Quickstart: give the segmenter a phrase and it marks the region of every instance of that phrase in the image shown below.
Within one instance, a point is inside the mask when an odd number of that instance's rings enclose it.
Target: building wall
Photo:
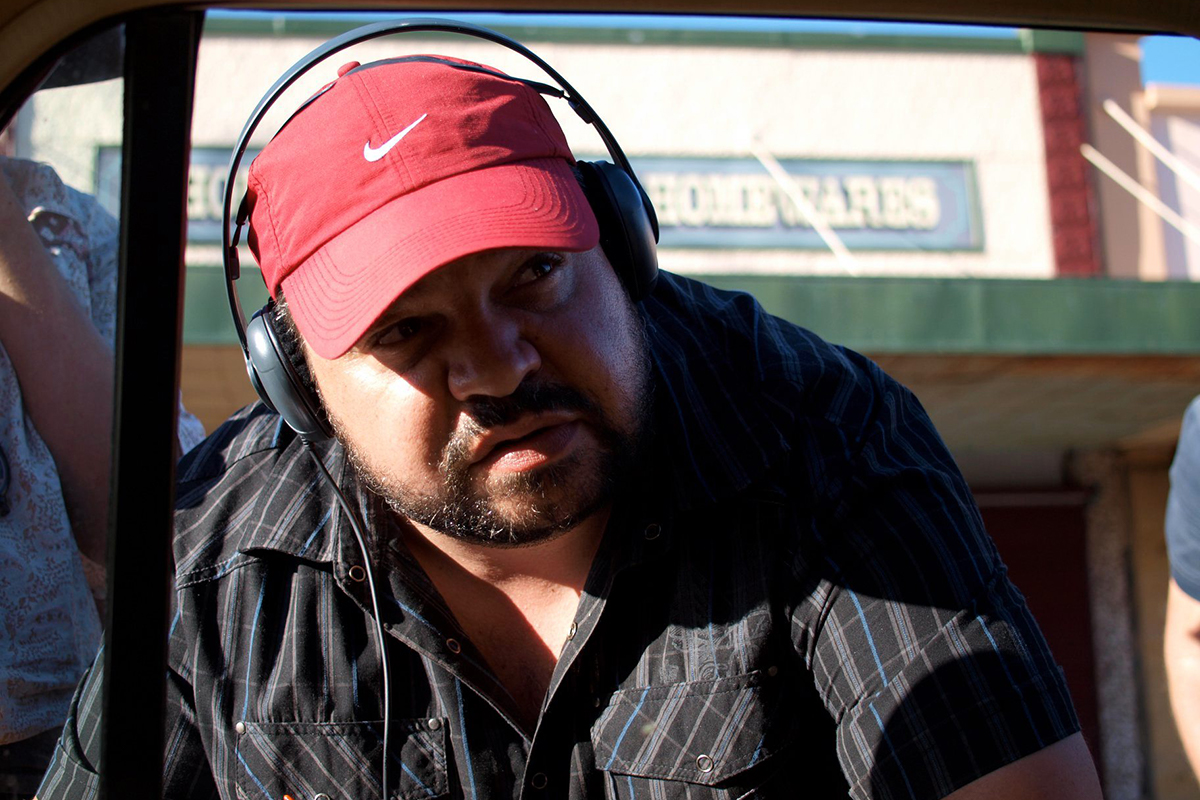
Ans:
[[[1046,278],[1054,275],[1037,75],[1033,57],[1015,52],[873,50],[869,47],[833,49],[791,47],[537,42],[529,44],[574,83],[605,119],[631,156],[746,158],[758,170],[750,150],[756,140],[777,159],[842,159],[850,161],[968,161],[981,215],[982,241],[978,249],[856,252],[851,262],[841,262],[824,249],[764,249],[759,247],[663,248],[662,265],[679,272],[953,276]],[[275,78],[321,40],[301,37],[214,35],[201,44],[192,145],[229,149],[253,106]],[[54,162],[71,185],[96,189],[96,147],[120,144],[120,83],[106,93],[90,91],[82,102],[73,88],[41,92],[19,119],[18,153]],[[338,65],[352,59],[364,62],[409,51],[443,51],[539,79],[536,68],[494,45],[411,38],[388,43],[371,42],[337,57],[293,88],[261,126],[260,145],[299,103],[333,75]],[[559,115],[576,152],[596,156],[604,151],[597,138],[560,103]],[[220,251],[206,245],[193,248],[188,263],[216,265]],[[60,120],[70,117],[78,122],[65,132]]]
[[[1142,182],[1153,178],[1153,166],[1126,132],[1103,111],[1103,101],[1110,98],[1136,118],[1145,118],[1141,103],[1140,50],[1137,36],[1099,33],[1087,33],[1084,63],[1090,133],[1089,142],[1122,171]],[[1162,279],[1161,241],[1157,235],[1157,217],[1109,178],[1096,174],[1094,178],[1102,218],[1100,233],[1105,273],[1114,277],[1152,279]]]
[[[761,47],[586,45],[533,41],[532,46],[570,80],[605,119],[627,152],[635,156],[698,156],[749,159],[755,139],[777,158],[970,160],[975,166],[985,241],[981,252],[857,252],[850,268],[822,250],[664,248],[659,255],[664,268],[691,273],[763,272],[795,274],[854,271],[858,274],[1033,277],[1053,276],[1036,74],[1032,58],[1022,54],[805,49]],[[195,145],[227,146],[268,82],[317,40],[213,37],[202,44],[194,132]],[[365,62],[409,50],[447,52],[535,78],[537,69],[491,45],[441,41],[416,44],[399,40],[393,44],[374,42],[354,49],[352,59]],[[596,137],[566,110],[558,113],[576,152],[598,155],[603,150]],[[351,59],[349,53],[319,72],[280,105],[289,109],[333,74],[334,67]],[[274,131],[283,111],[264,122],[263,130]]]
[[[50,89],[39,92],[24,106],[17,116],[15,128],[15,156],[51,163],[67,185],[92,194],[96,193],[97,148],[119,146],[123,135],[123,81],[119,79],[100,83]]]
[[[1150,86],[1145,91],[1145,104],[1150,119],[1149,129],[1152,135],[1183,163],[1186,172],[1180,175],[1158,159],[1153,162],[1158,197],[1193,226],[1190,237],[1170,224],[1156,220],[1161,232],[1164,254],[1165,278],[1194,280],[1200,277],[1200,89],[1193,87]]]

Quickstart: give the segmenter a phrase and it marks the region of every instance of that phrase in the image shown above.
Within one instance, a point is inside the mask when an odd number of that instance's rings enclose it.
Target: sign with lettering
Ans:
[[[780,162],[793,186],[784,188],[756,159],[643,158],[631,160],[659,215],[663,247],[826,249],[804,207],[818,214],[850,250],[974,250],[982,248],[983,237],[973,165],[968,162],[790,160]],[[798,191],[808,203],[796,204],[791,196]]]
[[[983,231],[973,163],[967,161],[781,160],[793,186],[783,187],[754,158],[701,158],[645,157],[630,159],[658,213],[662,247],[764,249],[826,249],[805,209],[817,213],[851,251],[943,251],[983,249]],[[193,243],[219,243],[223,196],[229,149],[194,147],[188,184],[188,240]],[[119,148],[101,148],[98,161],[98,186],[120,185],[109,178],[119,178]],[[234,194],[236,203],[243,194],[248,166],[257,150],[247,152]],[[796,191],[808,202],[799,205],[792,199]]]

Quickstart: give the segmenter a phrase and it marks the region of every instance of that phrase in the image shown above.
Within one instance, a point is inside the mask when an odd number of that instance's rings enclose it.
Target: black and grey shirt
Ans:
[[[935,798],[1079,730],[1062,676],[987,535],[959,472],[915,398],[867,360],[765,313],[750,299],[665,274],[644,307],[658,381],[655,443],[643,477],[616,506],[534,731],[522,729],[514,703],[395,533],[395,522],[380,503],[358,489],[337,444],[318,451],[336,476],[354,493],[380,553],[376,581],[392,667],[391,797],[656,798]],[[379,662],[361,556],[329,485],[277,417],[258,404],[237,414],[181,464],[176,543],[176,611],[171,630],[166,765],[166,796],[310,800],[381,797],[382,721]],[[100,674],[97,665],[79,690],[54,764],[39,793],[44,800],[95,793]]]

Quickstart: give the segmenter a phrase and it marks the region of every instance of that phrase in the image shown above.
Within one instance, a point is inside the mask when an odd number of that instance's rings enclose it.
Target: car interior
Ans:
[[[161,795],[163,689],[170,607],[168,598],[181,373],[185,372],[185,336],[203,342],[203,311],[189,311],[195,281],[210,280],[209,295],[219,299],[226,287],[217,272],[192,274],[184,265],[205,247],[214,252],[220,239],[220,220],[197,221],[196,206],[218,199],[228,150],[193,138],[203,91],[237,97],[242,120],[276,75],[246,75],[243,86],[235,67],[222,87],[197,87],[198,59],[206,31],[234,25],[241,13],[261,27],[286,17],[290,25],[333,31],[341,15],[360,21],[407,16],[435,16],[486,12],[485,24],[506,14],[616,16],[625,24],[646,14],[669,21],[673,15],[702,16],[765,34],[798,20],[949,24],[1046,31],[1200,35],[1200,4],[1183,0],[994,0],[968,4],[934,0],[687,0],[593,0],[587,4],[510,0],[502,8],[471,1],[442,0],[433,5],[383,1],[181,2],[158,0],[0,0],[0,131],[13,121],[34,92],[47,87],[119,84],[114,92],[98,92],[95,104],[121,102],[121,113],[106,116],[112,142],[79,170],[120,225],[116,313],[108,547],[97,597],[103,596],[106,724],[100,795],[107,797]],[[1171,313],[1179,313],[1200,296],[1181,286]],[[262,300],[261,287],[237,287],[250,309]],[[197,166],[210,168],[219,184],[196,188]],[[286,64],[302,55],[298,44],[275,60]],[[893,302],[921,302],[897,285]],[[275,129],[288,114],[279,110],[263,128]],[[70,184],[71,163],[66,159],[55,167]],[[254,398],[246,384],[229,406]],[[194,381],[213,380],[196,368]],[[220,308],[220,325],[227,325],[227,309]],[[511,24],[519,39],[520,20]],[[1178,341],[1196,334],[1193,326]],[[60,124],[69,138],[71,124]]]

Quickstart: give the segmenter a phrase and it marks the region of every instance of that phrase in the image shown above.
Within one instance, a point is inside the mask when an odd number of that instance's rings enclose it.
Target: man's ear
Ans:
[[[247,367],[252,382],[263,401],[276,411],[295,432],[308,441],[317,441],[332,438],[332,429],[322,407],[300,335],[288,316],[281,325],[277,307],[272,301],[253,316],[246,328],[248,355]]]

